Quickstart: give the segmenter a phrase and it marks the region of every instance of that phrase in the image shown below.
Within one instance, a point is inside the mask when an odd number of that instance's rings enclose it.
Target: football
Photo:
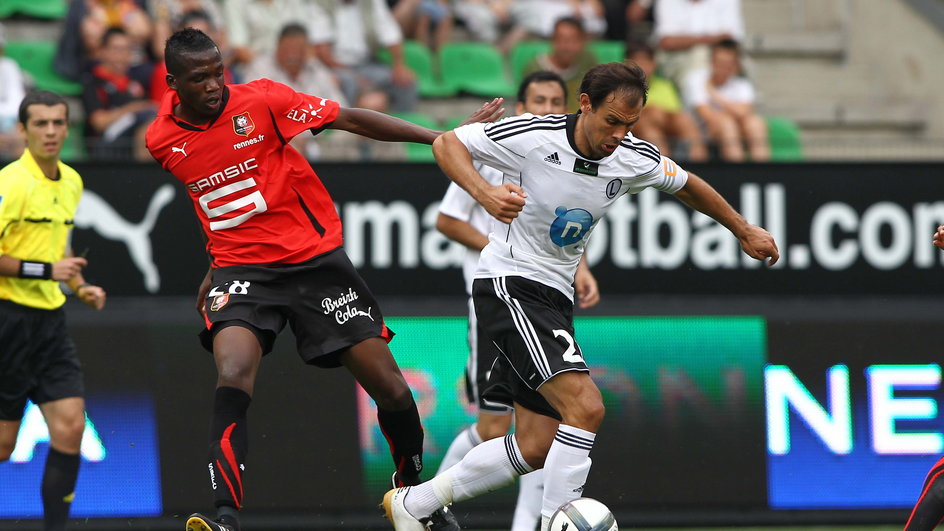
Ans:
[[[612,513],[603,503],[591,498],[579,498],[564,504],[557,509],[550,519],[549,531],[618,531],[618,525]]]

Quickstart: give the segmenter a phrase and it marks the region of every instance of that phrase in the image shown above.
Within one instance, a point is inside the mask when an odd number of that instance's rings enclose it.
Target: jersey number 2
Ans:
[[[208,207],[210,202],[242,190],[256,186],[256,182],[252,177],[222,187],[207,193],[200,197],[199,202],[201,207],[210,221],[209,228],[214,231],[232,228],[241,224],[256,214],[267,211],[267,205],[260,191],[257,190],[249,194],[212,208]],[[213,219],[250,205],[254,206],[252,209],[229,219],[218,221],[212,221]]]
[[[567,348],[562,355],[562,359],[566,362],[573,363],[581,363],[584,361],[576,347],[574,338],[572,336],[567,330],[561,329],[555,329],[553,332],[555,337],[564,339],[567,344]]]

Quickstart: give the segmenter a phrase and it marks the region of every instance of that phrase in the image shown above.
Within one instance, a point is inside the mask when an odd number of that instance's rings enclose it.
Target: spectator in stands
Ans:
[[[14,160],[20,157],[25,146],[22,137],[17,130],[18,110],[26,92],[24,77],[19,66],[14,60],[3,55],[5,43],[5,33],[2,24],[0,24],[0,160]]]
[[[233,61],[232,66],[236,71],[236,77],[240,78],[244,69],[256,56],[269,54],[274,51],[280,31],[285,25],[295,22],[306,22],[312,19],[312,12],[308,3],[304,0],[227,0],[222,3],[226,35],[233,52]]]
[[[299,92],[310,94],[336,101],[344,107],[348,106],[332,71],[320,62],[313,54],[306,28],[300,24],[289,24],[282,29],[276,49],[273,53],[256,57],[246,70],[246,80],[250,81],[261,78],[265,78],[285,84]],[[293,146],[311,160],[319,158],[318,146],[313,135],[298,135],[291,142]]]
[[[566,17],[556,21],[551,42],[552,47],[549,52],[537,55],[524,68],[524,75],[541,70],[548,70],[561,76],[566,81],[568,98],[566,106],[569,112],[575,112],[579,105],[580,82],[587,71],[598,63],[596,56],[587,47],[588,37],[580,20],[572,17]]]
[[[104,34],[111,28],[121,28],[127,36],[131,45],[133,64],[145,62],[147,49],[150,45],[153,32],[153,25],[149,16],[135,0],[86,0],[86,10],[81,22],[81,32],[84,46],[88,57],[94,60],[100,60],[101,46]]]
[[[193,10],[182,13],[173,30],[177,31],[188,27],[200,30],[214,39],[224,59],[224,64],[227,68],[223,71],[226,83],[234,83],[232,71],[229,67],[228,59],[232,59],[231,50],[227,47],[225,38],[212,21],[211,17],[207,12],[200,10]],[[168,89],[166,80],[167,68],[162,58],[155,63],[150,79],[149,94],[150,99],[159,105],[163,95]],[[161,44],[161,55],[165,44]]]
[[[144,142],[145,129],[156,116],[156,105],[148,97],[147,88],[150,80],[151,64],[132,66],[133,50],[131,37],[122,28],[110,28],[103,34],[100,55],[101,59],[83,78],[83,99],[88,125],[87,132],[91,138],[92,153],[101,158],[120,159],[132,158],[143,161],[152,160]]]
[[[722,159],[726,161],[739,162],[745,160],[745,143],[752,161],[766,161],[770,159],[770,151],[767,134],[766,120],[754,111],[755,93],[753,84],[741,74],[738,43],[732,40],[722,40],[711,48],[710,69],[695,71],[689,74],[683,89],[684,100],[703,123],[710,139],[716,143]]]
[[[648,98],[639,120],[633,128],[633,134],[656,145],[663,155],[678,160],[701,162],[708,159],[708,151],[697,123],[692,115],[684,107],[675,86],[668,80],[656,74],[656,65],[653,49],[643,42],[632,42],[627,46],[626,55],[627,64],[634,63],[641,67],[646,74],[649,84]]]
[[[740,0],[656,0],[654,7],[654,22],[653,37],[657,45],[657,57],[661,73],[681,87],[689,72],[709,67],[710,46],[718,42],[731,39],[738,41],[743,40],[745,32]]]
[[[437,50],[444,44],[451,40],[454,23],[451,5],[449,0],[396,0],[391,7],[392,14],[400,26],[405,38],[418,41],[425,44],[432,50]]]
[[[320,12],[311,19],[321,21],[311,23],[311,39],[315,44],[319,59],[334,70],[341,83],[341,87],[348,101],[359,102],[362,94],[378,89],[383,90],[389,97],[391,110],[398,112],[409,112],[415,109],[418,97],[414,73],[405,64],[402,48],[402,31],[384,0],[312,0]],[[392,64],[385,64],[379,60],[378,53],[382,49],[389,50]]]
[[[498,45],[506,53],[510,48],[507,43],[498,44],[504,32],[511,22],[510,8],[514,0],[456,0],[454,4],[454,10],[457,18],[460,19],[473,39]]]
[[[216,1],[212,0],[148,0],[148,7],[154,26],[153,36],[151,47],[153,57],[157,60],[162,60],[166,41],[175,30],[187,26],[181,26],[182,19],[187,14],[199,12],[206,17],[213,28],[221,28],[223,21],[222,14]],[[211,35],[218,44],[222,35]]]

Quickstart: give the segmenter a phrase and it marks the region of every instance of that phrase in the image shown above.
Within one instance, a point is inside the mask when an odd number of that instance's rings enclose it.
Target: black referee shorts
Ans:
[[[68,334],[65,313],[62,309],[50,310],[35,309],[0,299],[0,420],[17,421],[22,419],[28,398],[38,405],[59,399],[85,396],[81,367],[74,344]]]
[[[275,338],[288,322],[296,338],[298,354],[307,363],[322,367],[340,367],[338,356],[344,350],[366,339],[380,337],[389,342],[394,333],[385,326],[379,306],[365,283],[353,266],[343,250],[339,248],[299,264],[271,266],[228,266],[212,270],[211,288],[205,302],[207,327],[200,335],[203,347],[212,352],[213,335],[229,326],[242,326],[256,333],[265,355],[271,351]]]
[[[573,316],[573,303],[567,296],[555,289],[521,277],[509,276],[490,279],[475,279],[473,283],[473,299],[480,326],[501,352],[501,356],[490,374],[488,386],[509,389],[516,402],[529,409],[560,420],[560,416],[537,390],[545,382],[557,374],[570,371],[590,372],[574,339]],[[487,388],[483,396],[488,399],[489,393]]]

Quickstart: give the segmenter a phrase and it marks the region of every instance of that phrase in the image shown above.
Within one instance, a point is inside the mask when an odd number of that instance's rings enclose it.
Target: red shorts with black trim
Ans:
[[[207,328],[200,334],[203,347],[212,352],[213,335],[229,326],[241,326],[255,332],[265,354],[271,351],[276,336],[288,323],[296,338],[298,354],[307,363],[322,367],[339,367],[339,353],[366,339],[380,337],[389,342],[394,334],[385,324],[378,304],[364,281],[356,271],[343,249],[339,248],[299,264],[264,266],[228,266],[212,270],[211,288],[205,302]]]

